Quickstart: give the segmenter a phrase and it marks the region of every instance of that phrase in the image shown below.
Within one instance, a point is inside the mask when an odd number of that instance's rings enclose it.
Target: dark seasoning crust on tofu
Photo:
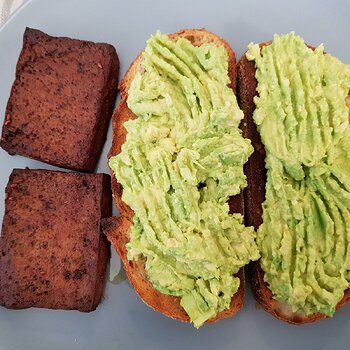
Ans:
[[[253,119],[253,113],[255,109],[254,98],[257,94],[257,81],[255,77],[255,65],[253,61],[248,61],[244,53],[237,65],[238,75],[238,92],[237,96],[239,104],[245,115],[242,125],[243,134],[251,140],[254,150],[245,166],[245,173],[247,177],[248,185],[244,192],[245,206],[245,217],[247,225],[252,225],[257,230],[262,222],[262,204],[265,200],[265,188],[266,178],[265,161],[266,153],[256,126]],[[252,288],[256,299],[262,306],[265,310],[275,317],[283,321],[294,324],[303,324],[322,320],[327,318],[324,314],[318,313],[310,315],[306,315],[292,312],[291,307],[274,299],[272,293],[264,279],[264,273],[260,265],[259,261],[251,263],[251,278]],[[337,310],[350,301],[350,289],[346,289],[343,297],[337,305]],[[350,121],[350,91],[346,102],[349,107],[349,123]],[[260,43],[261,46],[267,45],[271,42]]]
[[[17,154],[25,156],[58,166],[71,169],[92,172],[95,168],[105,140],[109,122],[114,106],[117,90],[119,63],[115,48],[108,44],[77,40],[64,37],[52,37],[38,30],[27,28],[23,38],[23,47],[16,68],[16,76],[7,106],[0,144],[2,148],[12,155]]]
[[[100,229],[100,219],[111,215],[110,177],[105,174],[84,174],[42,170],[14,169],[11,175],[6,189],[5,210],[0,241],[0,304],[8,308],[20,309],[31,307],[41,307],[55,309],[74,309],[86,312],[94,310],[99,302],[104,288],[107,261],[109,257],[109,246]]]

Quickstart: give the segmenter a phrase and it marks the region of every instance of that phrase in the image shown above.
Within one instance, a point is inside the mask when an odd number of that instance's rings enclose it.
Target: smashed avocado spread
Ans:
[[[332,315],[345,290],[349,287],[350,273],[350,130],[348,118],[348,109],[345,100],[350,88],[350,66],[325,53],[322,45],[314,50],[307,47],[301,38],[291,33],[283,36],[275,35],[272,43],[262,48],[255,44],[250,44],[246,57],[255,61],[258,96],[254,100],[256,107],[253,117],[266,150],[266,166],[267,172],[266,199],[263,205],[263,223],[258,230],[257,241],[261,256],[261,265],[265,273],[265,279],[276,299],[289,304],[294,312],[309,314],[320,312],[328,316]]]
[[[129,205],[135,213],[127,247],[129,260],[146,257],[145,267],[149,278],[154,287],[162,293],[180,297],[182,306],[197,328],[220,311],[229,308],[232,297],[239,287],[240,281],[234,274],[251,260],[259,257],[253,229],[244,227],[241,214],[229,214],[228,197],[237,194],[247,185],[242,167],[252,152],[250,141],[242,137],[239,124],[243,116],[232,89],[227,86],[230,82],[228,76],[228,58],[225,48],[207,44],[196,47],[183,37],[174,41],[159,32],[148,41],[142,57],[141,69],[136,73],[129,90],[127,102],[128,106],[138,118],[125,122],[127,137],[120,154],[110,159],[110,165],[123,188],[123,201]]]

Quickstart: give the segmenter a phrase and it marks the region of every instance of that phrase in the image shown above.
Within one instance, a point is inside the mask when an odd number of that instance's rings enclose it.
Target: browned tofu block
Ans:
[[[24,34],[22,50],[16,68],[16,76],[7,105],[0,146],[10,154],[18,154],[54,165],[71,169],[92,172],[95,168],[105,141],[110,118],[113,110],[116,97],[119,66],[117,54],[113,46],[107,44],[84,41],[61,37],[52,37],[38,30],[27,28]]]
[[[100,228],[100,219],[111,215],[110,175],[102,174],[85,174],[43,170],[15,169],[10,176],[6,190],[5,209],[0,240],[0,305],[16,309],[35,307],[58,309],[74,309],[87,312],[95,309],[100,301],[104,286],[109,248]]]

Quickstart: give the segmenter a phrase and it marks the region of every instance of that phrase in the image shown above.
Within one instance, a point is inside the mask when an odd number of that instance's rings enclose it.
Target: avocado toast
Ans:
[[[238,107],[234,93],[236,86],[236,65],[234,52],[224,40],[202,29],[198,30],[185,30],[166,36],[158,33],[149,40],[147,46],[130,67],[120,85],[121,100],[113,116],[113,141],[109,156],[109,163],[112,173],[112,186],[115,202],[120,211],[121,217],[105,220],[103,224],[104,231],[123,261],[128,278],[143,301],[154,309],[170,317],[186,322],[192,321],[196,327],[233,315],[243,306],[244,292],[244,275],[243,266],[259,257],[254,240],[255,236],[252,228],[245,228],[243,224],[243,196],[239,194],[246,184],[243,166],[252,151],[249,140],[243,138],[238,127],[243,115]],[[229,214],[228,197],[231,209],[235,214]]]
[[[333,315],[335,311],[350,300],[349,283],[349,244],[350,176],[348,107],[350,102],[346,100],[350,86],[350,68],[324,52],[322,46],[315,49],[306,46],[301,38],[291,33],[284,36],[275,36],[272,42],[249,46],[248,52],[238,62],[238,100],[245,114],[244,135],[251,139],[255,150],[245,168],[248,180],[248,186],[245,194],[247,223],[257,228],[257,241],[262,259],[252,265],[252,284],[255,296],[266,311],[286,322],[300,324],[320,320]]]

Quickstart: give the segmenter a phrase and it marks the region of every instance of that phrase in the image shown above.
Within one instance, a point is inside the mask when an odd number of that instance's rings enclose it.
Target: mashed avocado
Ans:
[[[261,255],[261,265],[265,273],[265,279],[276,299],[291,305],[293,311],[308,314],[320,312],[330,316],[335,312],[336,305],[342,297],[345,289],[349,287],[350,272],[350,129],[348,119],[348,110],[345,100],[350,88],[350,66],[323,52],[323,45],[314,51],[306,46],[302,38],[291,33],[283,36],[275,35],[272,44],[261,48],[257,45],[250,44],[246,57],[255,61],[258,97],[254,99],[256,108],[253,116],[266,150],[266,167],[267,171],[266,200],[263,205],[263,223],[258,230],[257,241]]]
[[[243,115],[237,104],[235,95],[229,87],[227,51],[223,48],[208,43],[196,48],[186,39],[171,40],[165,35],[158,33],[148,41],[142,60],[142,69],[136,73],[131,85],[127,102],[129,107],[139,118],[125,122],[127,138],[119,155],[110,159],[110,165],[123,188],[123,201],[133,209],[135,213],[128,246],[128,260],[137,259],[141,256],[146,257],[146,271],[154,287],[162,293],[179,296],[183,307],[196,327],[200,326],[207,320],[230,306],[231,298],[237,291],[240,281],[234,274],[251,260],[255,260],[259,257],[253,229],[244,227],[241,214],[229,214],[228,198],[240,192],[247,185],[242,166],[253,151],[249,140],[243,138],[238,127]]]

